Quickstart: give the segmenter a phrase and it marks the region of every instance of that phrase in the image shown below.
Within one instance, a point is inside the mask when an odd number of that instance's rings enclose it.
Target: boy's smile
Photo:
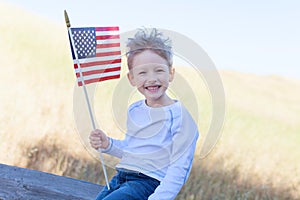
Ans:
[[[145,96],[147,105],[154,107],[158,107],[168,105],[174,103],[165,93],[170,83],[173,79],[174,75],[174,69],[168,66],[166,60],[155,53],[149,50],[145,50],[134,57],[132,68],[128,74],[129,81],[132,85],[137,87],[138,91]]]
[[[154,93],[158,91],[158,89],[162,86],[159,85],[155,85],[157,86],[148,86],[144,88],[150,92]]]

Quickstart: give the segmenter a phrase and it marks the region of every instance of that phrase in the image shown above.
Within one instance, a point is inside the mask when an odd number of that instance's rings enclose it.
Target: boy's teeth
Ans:
[[[158,89],[158,86],[148,86],[147,89],[150,90],[154,90]]]

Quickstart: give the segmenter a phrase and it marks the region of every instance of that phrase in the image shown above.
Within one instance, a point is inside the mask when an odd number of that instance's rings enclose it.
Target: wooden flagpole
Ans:
[[[81,79],[82,86],[84,91],[85,97],[87,104],[91,121],[92,123],[93,128],[95,131],[96,127],[95,122],[91,107],[88,94],[87,91],[86,85],[85,85],[83,76],[79,61],[78,62],[78,57],[77,52],[75,47],[73,38],[71,30],[71,26],[69,18],[67,13],[65,9],[64,12],[65,20],[69,35],[70,35],[71,45],[72,43],[73,50],[78,67]],[[103,157],[101,149],[97,150],[100,152],[100,159],[101,161],[104,174],[106,183],[108,190],[110,190],[109,182],[108,181],[107,174]]]

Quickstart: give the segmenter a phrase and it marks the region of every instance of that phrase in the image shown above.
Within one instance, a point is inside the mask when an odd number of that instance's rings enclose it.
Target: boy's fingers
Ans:
[[[94,137],[90,136],[89,139],[91,142],[95,142],[93,141],[99,140],[99,138],[97,139],[97,137]]]
[[[100,131],[102,130],[96,129],[92,131],[91,132],[89,138],[91,146],[96,149],[103,148],[102,146],[106,143],[108,139],[104,132]]]
[[[95,131],[92,131],[90,135],[92,136],[103,137],[104,133],[101,131],[97,129],[93,130]]]
[[[100,135],[100,133],[96,131],[92,131],[90,135],[96,136],[94,135]]]

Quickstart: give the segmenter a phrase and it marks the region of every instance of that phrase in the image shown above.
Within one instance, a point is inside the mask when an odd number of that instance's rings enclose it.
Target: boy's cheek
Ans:
[[[144,84],[140,82],[137,82],[136,87],[139,88],[143,88]]]
[[[143,85],[144,84],[144,80],[140,78],[135,78],[135,82],[137,87],[139,87]]]

